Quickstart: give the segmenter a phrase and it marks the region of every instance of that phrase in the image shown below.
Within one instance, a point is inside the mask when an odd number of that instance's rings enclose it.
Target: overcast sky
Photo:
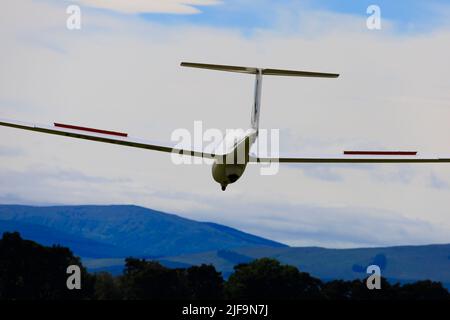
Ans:
[[[180,68],[178,63],[186,61],[319,71],[341,73],[340,79],[264,77],[261,117],[262,128],[279,128],[282,150],[297,154],[339,154],[345,149],[377,149],[416,150],[421,153],[450,156],[450,91],[448,77],[450,73],[450,8],[445,1],[360,1],[342,1],[160,0],[82,0],[76,1],[6,0],[0,11],[0,117],[44,124],[63,122],[127,132],[132,136],[169,142],[172,131],[179,128],[193,129],[194,120],[202,120],[204,128],[245,128],[249,125],[253,91],[253,76]],[[174,165],[167,154],[27,132],[1,127],[0,132],[0,203],[35,204],[135,204],[199,220],[217,222],[292,245],[314,245],[330,247],[350,247],[450,242],[450,165],[285,165],[276,176],[260,176],[259,165],[250,165],[242,178],[223,192],[211,176],[211,168],[206,165]],[[71,4],[81,5],[82,30],[68,30],[66,7]],[[381,7],[382,30],[367,30],[367,6],[374,3]]]

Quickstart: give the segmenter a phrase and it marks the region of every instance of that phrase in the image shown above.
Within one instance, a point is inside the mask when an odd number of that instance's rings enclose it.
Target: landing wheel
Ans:
[[[225,185],[221,185],[222,192],[223,191],[225,191],[227,186]]]

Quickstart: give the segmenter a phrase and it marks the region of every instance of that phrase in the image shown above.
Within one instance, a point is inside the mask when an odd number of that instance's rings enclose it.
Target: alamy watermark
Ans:
[[[381,288],[381,270],[379,266],[375,265],[370,265],[369,267],[368,265],[366,272],[371,275],[367,278],[366,283],[366,285],[369,290],[375,290],[373,289],[380,290]]]
[[[366,25],[369,30],[381,30],[381,10],[380,6],[372,4],[373,5],[368,6],[366,12],[369,16],[366,21]]]
[[[69,290],[75,290],[73,289],[80,290],[81,288],[81,270],[79,266],[77,265],[71,265],[67,267],[66,272],[66,273],[71,275],[67,277],[66,285]]]
[[[226,129],[224,132],[216,128],[212,128],[204,129],[202,121],[194,121],[193,131],[183,128],[179,128],[173,131],[171,135],[171,141],[175,143],[174,151],[171,155],[172,162],[177,165],[184,164],[225,164],[229,165],[260,161],[262,165],[260,171],[261,175],[274,175],[278,173],[279,165],[278,161],[279,157],[279,129],[259,129],[257,134],[255,130],[231,129]]]
[[[69,30],[80,30],[82,25],[82,20],[81,9],[79,5],[72,4],[66,7],[66,14],[70,15],[66,18],[66,28]],[[370,30],[381,30],[382,26],[381,6],[374,4],[370,4],[366,10],[366,14],[369,15],[366,20],[366,27]]]
[[[66,28],[69,30],[80,30],[81,28],[81,10],[80,6],[76,5],[69,5],[66,9],[66,14],[68,14],[69,15],[66,21]]]

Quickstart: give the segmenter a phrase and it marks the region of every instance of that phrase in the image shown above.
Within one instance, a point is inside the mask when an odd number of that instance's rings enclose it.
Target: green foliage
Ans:
[[[224,286],[224,281],[222,277],[220,272],[217,272],[214,266],[210,265],[204,265],[199,266],[194,266],[186,269],[185,274],[187,281],[188,286],[190,289],[190,298],[194,299],[209,300],[218,300],[223,298]]]
[[[450,299],[450,293],[443,287],[441,283],[427,280],[423,281],[419,281],[411,284],[406,284],[399,288],[399,298],[407,300],[439,300]]]
[[[185,279],[180,276],[180,270],[176,269],[169,269],[163,266],[158,262],[141,260],[127,257],[124,274],[121,280],[123,289],[124,299],[128,300],[155,299],[167,300],[172,299],[179,299],[188,298],[189,292]]]
[[[402,285],[388,283],[385,279],[381,279],[381,290],[367,290],[366,280],[357,280],[349,281],[337,280],[324,283],[320,280],[300,271],[296,267],[282,264],[274,259],[264,258],[236,266],[228,281],[225,283],[220,273],[211,265],[194,266],[189,268],[170,269],[163,266],[158,262],[132,258],[127,258],[123,275],[115,277],[108,273],[89,274],[68,248],[55,246],[46,248],[34,242],[22,239],[18,233],[5,233],[0,241],[0,300],[7,299],[11,300],[36,299],[51,300],[56,299],[137,300],[166,300],[181,299],[204,300],[236,299],[295,300],[315,299],[338,300],[429,300],[450,299],[449,293],[439,282],[425,281]],[[66,268],[74,264],[80,266],[82,273],[82,290],[68,290],[66,284],[67,277]]]
[[[324,284],[322,292],[325,298],[331,300],[386,300],[397,299],[399,291],[399,284],[390,285],[385,278],[381,278],[381,290],[367,290],[366,279],[362,280],[358,279],[359,280],[348,281],[336,280],[328,282]]]
[[[276,259],[263,258],[247,264],[236,265],[234,274],[231,275],[226,286],[227,297],[233,299],[275,299],[279,300],[296,299],[317,299],[322,297],[321,290],[322,282],[318,279],[312,277],[307,273],[302,273],[296,267],[285,265],[281,265]]]
[[[219,299],[223,297],[223,279],[213,266],[204,265],[191,267],[187,269],[170,269],[163,266],[159,262],[141,260],[132,258],[127,258],[124,274],[121,278],[121,284],[124,298],[132,300],[137,299],[159,299],[163,300],[178,299]]]
[[[16,300],[19,299],[44,299],[48,300],[57,299],[87,299],[92,297],[93,293],[93,278],[82,265],[79,258],[73,256],[72,252],[67,248],[57,246],[49,247],[45,247],[31,241],[23,240],[18,233],[4,233],[3,237],[0,241],[0,299]],[[66,282],[69,275],[66,272],[68,265],[76,265],[80,266],[83,286],[81,290],[68,290]]]
[[[121,286],[120,282],[120,278],[114,277],[109,273],[105,272],[95,274],[95,289],[94,298],[97,300],[121,300],[123,295]]]

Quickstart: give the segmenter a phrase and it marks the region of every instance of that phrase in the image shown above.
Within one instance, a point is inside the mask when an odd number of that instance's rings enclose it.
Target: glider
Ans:
[[[213,159],[212,172],[213,179],[220,184],[223,192],[228,185],[237,181],[243,174],[248,163],[269,163],[273,162],[286,163],[433,163],[450,162],[450,157],[423,156],[416,151],[344,150],[342,154],[331,156],[295,156],[286,155],[274,157],[261,156],[252,152],[251,148],[255,143],[258,137],[262,84],[263,75],[323,78],[337,78],[340,74],[328,73],[273,69],[185,62],[181,62],[181,66],[188,67],[249,74],[255,75],[254,103],[252,107],[251,126],[239,139],[235,139],[230,150],[226,152],[205,152],[201,150],[178,148],[155,142],[132,138],[127,133],[93,128],[76,125],[59,123],[55,122],[51,125],[40,125],[0,119],[0,126],[4,126],[38,132],[132,147],[204,158]]]

